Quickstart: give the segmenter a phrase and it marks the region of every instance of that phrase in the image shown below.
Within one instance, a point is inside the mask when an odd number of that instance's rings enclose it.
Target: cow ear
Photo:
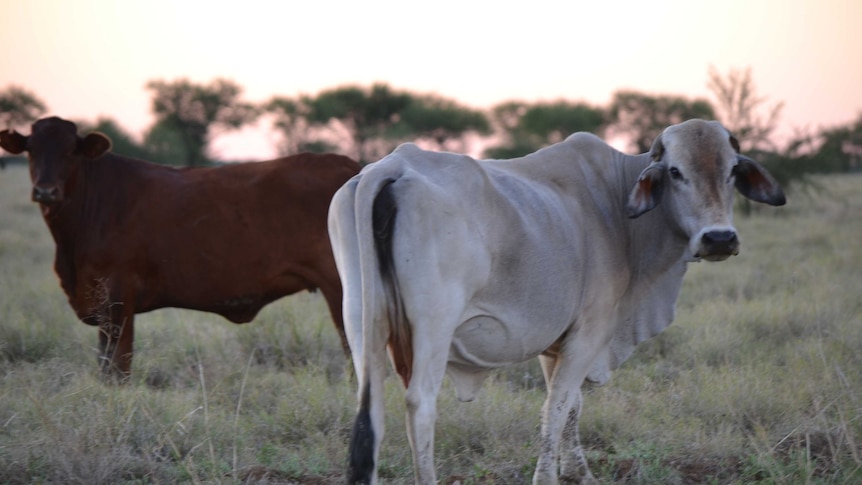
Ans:
[[[26,150],[28,137],[20,134],[13,130],[6,130],[0,131],[0,147],[12,154],[19,154]]]
[[[660,203],[664,188],[664,184],[666,173],[666,165],[663,163],[652,163],[642,171],[636,183],[629,196],[626,208],[628,218],[636,218],[645,213],[655,208]]]
[[[101,133],[97,132],[93,132],[78,140],[78,152],[88,159],[94,159],[101,156],[111,148],[111,142],[109,138]]]
[[[775,206],[783,206],[786,202],[786,198],[780,186],[773,176],[763,167],[753,160],[742,155],[737,155],[738,162],[733,171],[735,178],[735,187],[742,195],[754,201],[764,203]]]

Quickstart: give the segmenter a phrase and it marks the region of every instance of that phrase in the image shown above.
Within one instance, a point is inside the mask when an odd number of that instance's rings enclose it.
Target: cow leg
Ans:
[[[413,337],[414,355],[411,380],[406,393],[406,420],[408,436],[411,445],[414,469],[415,484],[436,484],[436,475],[434,459],[434,437],[437,399],[445,374],[449,347],[452,338],[438,335],[419,335],[417,330],[435,327],[431,319],[412,325],[415,333]]]
[[[578,441],[577,420],[580,411],[581,399],[580,388],[595,354],[595,346],[584,338],[570,340],[557,355],[540,355],[540,361],[548,386],[548,396],[543,406],[540,442],[540,453],[533,479],[533,485],[560,483],[558,473],[561,445],[565,444],[565,451],[568,455],[563,461],[562,474],[565,483],[596,483],[590,473]]]
[[[105,316],[99,326],[99,360],[100,368],[104,377],[112,379],[117,379],[121,382],[127,381],[131,372],[131,363],[133,350],[134,328],[134,314],[131,306],[120,303],[110,303]]]
[[[583,400],[582,394],[578,391],[577,401],[573,404],[563,432],[563,436],[560,445],[560,482],[565,483],[575,483],[588,484],[597,483],[590,472],[581,444],[578,434],[578,418],[581,414],[581,404]],[[539,363],[542,367],[542,373],[545,377],[545,384],[550,390],[551,380],[557,361],[556,355],[543,354],[539,356]]]
[[[560,464],[560,478],[562,483],[569,483],[585,485],[591,485],[600,483],[593,476],[590,471],[580,443],[578,423],[583,397],[581,390],[576,395],[576,399],[570,412],[563,431],[561,447]]]
[[[546,386],[546,389],[550,389],[551,381],[553,374],[554,369],[556,365],[557,360],[556,355],[541,354],[538,358],[543,374]]]
[[[351,354],[350,346],[345,331],[343,315],[343,298],[341,286],[335,288],[323,285],[319,285],[322,293],[326,301],[337,332],[339,336],[345,356],[349,358]],[[336,272],[333,277],[336,282],[339,280]]]
[[[578,392],[567,420],[562,435],[560,457],[560,481],[564,483],[587,484],[598,483],[590,472],[580,444],[578,428],[578,419],[580,414],[582,401],[582,393]],[[557,360],[556,355],[543,354],[539,356],[539,360],[547,387],[550,388],[550,383]]]

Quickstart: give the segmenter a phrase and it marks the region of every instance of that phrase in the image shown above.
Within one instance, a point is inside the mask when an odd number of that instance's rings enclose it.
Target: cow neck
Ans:
[[[103,173],[106,164],[100,163],[107,155],[97,160],[82,161],[66,185],[65,200],[58,206],[52,208],[45,218],[54,235],[55,240],[58,244],[73,245],[77,242],[82,242],[81,238],[93,233],[93,225],[96,221],[99,213],[99,207],[105,204],[111,205],[109,200],[105,200],[104,191],[108,189],[109,185],[118,183],[118,180],[109,180],[113,178]]]
[[[82,170],[80,167],[66,185],[64,193],[65,197],[64,201],[55,206],[49,206],[41,205],[43,217],[55,242],[55,271],[60,279],[61,287],[70,299],[74,298],[76,291],[77,268],[75,264],[77,248],[83,243],[79,241],[80,233],[86,230],[81,214],[82,198],[79,193],[84,189]]]
[[[47,213],[43,210],[43,215],[56,244],[55,269],[67,294],[71,297],[75,291],[77,268],[75,264],[81,251],[104,242],[106,225],[117,223],[116,218],[111,218],[109,214],[121,213],[125,210],[122,195],[125,191],[123,172],[124,159],[111,154],[107,154],[95,160],[82,161],[66,185],[65,200],[59,205],[51,208]]]
[[[688,240],[675,223],[665,204],[659,203],[657,207],[635,219],[625,218],[627,245],[627,252],[633,272],[633,284],[643,279],[648,283],[654,281],[668,271],[683,263]],[[650,163],[650,154],[632,155],[620,154],[619,166],[621,167],[620,176],[622,183],[622,208],[627,203],[628,197],[640,174]]]
[[[89,237],[101,238],[105,236],[104,231],[104,226],[118,222],[111,215],[125,212],[122,195],[128,190],[127,184],[128,172],[126,159],[109,153],[97,159],[85,162],[79,171],[78,184],[78,190],[75,196],[76,201],[80,204],[76,209],[79,220],[79,227],[86,228]]]

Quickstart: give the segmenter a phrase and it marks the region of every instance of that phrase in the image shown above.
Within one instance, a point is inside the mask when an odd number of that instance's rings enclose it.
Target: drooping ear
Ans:
[[[664,189],[666,174],[666,164],[662,163],[650,163],[641,173],[634,187],[630,193],[626,207],[626,213],[629,218],[636,218],[645,213],[655,208],[661,200]]]
[[[12,154],[19,154],[26,150],[28,137],[20,134],[13,130],[5,129],[7,130],[0,131],[0,147]]]
[[[78,140],[78,151],[85,157],[89,159],[94,159],[101,156],[111,148],[111,142],[109,138],[103,134],[98,132],[93,132]]]
[[[786,204],[786,198],[780,186],[773,176],[763,167],[753,160],[742,155],[737,155],[738,162],[733,170],[735,177],[735,187],[742,195],[754,201],[768,204],[774,206],[780,206]]]

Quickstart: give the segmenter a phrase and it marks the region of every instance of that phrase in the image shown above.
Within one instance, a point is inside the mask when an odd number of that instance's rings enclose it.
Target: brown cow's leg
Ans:
[[[125,306],[121,303],[112,303],[107,313],[108,317],[100,324],[99,339],[99,363],[104,377],[111,379],[116,379],[123,383],[130,377],[133,348],[134,330],[134,314],[130,311],[125,311]]]
[[[351,354],[343,323],[343,297],[341,285],[337,284],[334,288],[323,285],[319,286],[324,297],[328,305],[330,313],[341,341],[345,356],[349,359]]]

